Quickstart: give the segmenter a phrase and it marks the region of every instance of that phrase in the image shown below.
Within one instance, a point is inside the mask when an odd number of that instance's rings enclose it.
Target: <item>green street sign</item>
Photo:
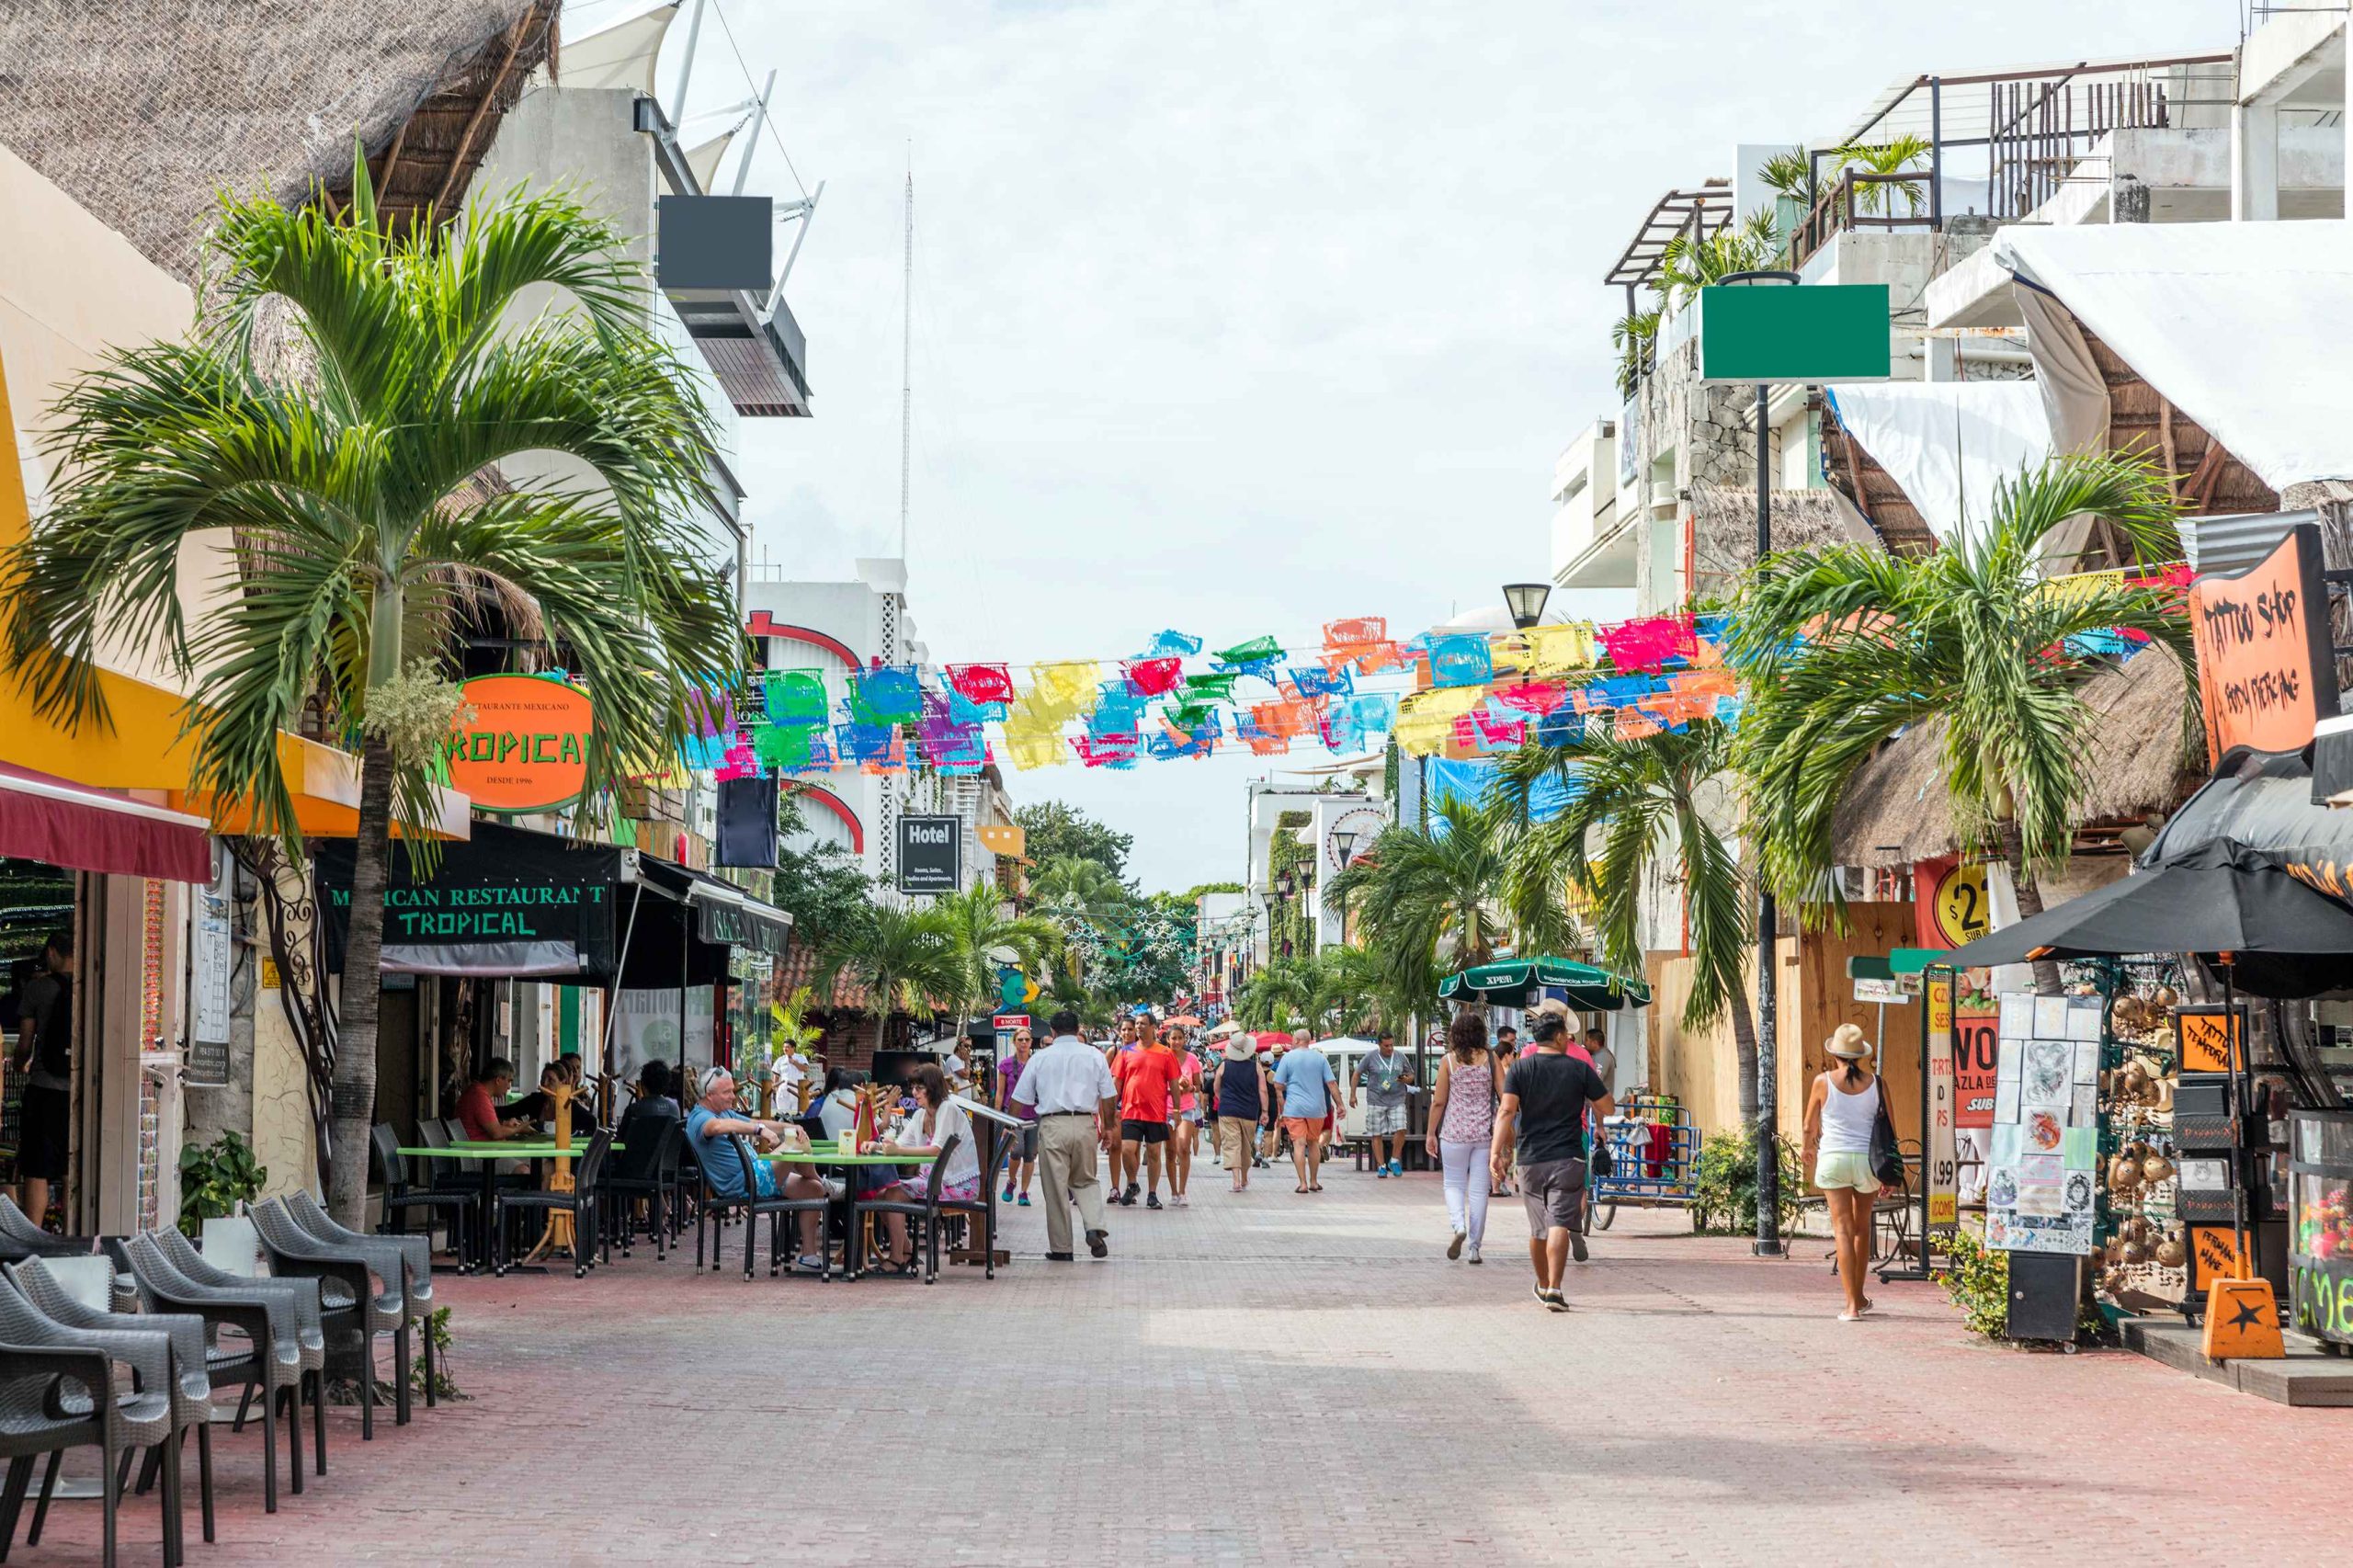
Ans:
[[[1698,320],[1701,379],[1711,383],[1881,381],[1892,378],[1889,289],[1885,284],[1812,285],[1758,282],[1705,287],[1699,291]]]

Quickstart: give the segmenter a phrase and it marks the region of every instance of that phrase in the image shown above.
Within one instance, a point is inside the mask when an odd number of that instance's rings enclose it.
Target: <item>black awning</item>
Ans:
[[[602,984],[613,967],[623,853],[619,847],[477,821],[468,840],[439,845],[438,862],[429,878],[413,875],[405,847],[395,845],[390,854],[381,965],[386,972],[550,978]],[[348,916],[354,845],[348,840],[327,840],[317,846],[313,869],[322,910],[328,919],[328,967],[339,972]]]
[[[2151,868],[2182,860],[2208,846],[2221,843],[2261,855],[2325,891],[2353,903],[2353,812],[2313,804],[2311,767],[2301,754],[2247,756],[2230,773],[2208,781],[2174,814],[2141,861]]]

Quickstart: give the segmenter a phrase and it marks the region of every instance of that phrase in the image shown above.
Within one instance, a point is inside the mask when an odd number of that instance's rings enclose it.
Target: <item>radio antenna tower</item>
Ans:
[[[899,549],[901,562],[906,561],[908,549],[909,493],[911,468],[911,419],[912,397],[911,352],[912,319],[912,265],[914,229],[914,194],[910,159],[905,183],[904,206],[904,238],[903,266],[903,362],[902,444]]]

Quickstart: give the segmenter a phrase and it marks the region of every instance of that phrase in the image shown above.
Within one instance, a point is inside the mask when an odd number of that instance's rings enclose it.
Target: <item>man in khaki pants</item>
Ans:
[[[1038,1116],[1040,1164],[1048,1231],[1050,1261],[1074,1261],[1069,1204],[1074,1198],[1079,1206],[1089,1252],[1097,1259],[1108,1256],[1102,1190],[1097,1178],[1097,1151],[1118,1146],[1118,1089],[1102,1054],[1079,1038],[1077,1014],[1066,1008],[1049,1020],[1053,1040],[1042,1051],[1034,1051],[1013,1093],[1015,1103],[1033,1107]]]

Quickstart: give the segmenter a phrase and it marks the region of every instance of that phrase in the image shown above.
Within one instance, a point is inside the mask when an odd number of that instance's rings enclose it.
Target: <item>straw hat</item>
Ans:
[[[1872,1044],[1865,1039],[1859,1026],[1849,1023],[1839,1025],[1825,1043],[1825,1049],[1831,1056],[1848,1061],[1858,1060],[1872,1053]]]
[[[1252,1060],[1256,1054],[1256,1049],[1251,1037],[1236,1031],[1226,1040],[1223,1051],[1224,1060],[1236,1062]]]

